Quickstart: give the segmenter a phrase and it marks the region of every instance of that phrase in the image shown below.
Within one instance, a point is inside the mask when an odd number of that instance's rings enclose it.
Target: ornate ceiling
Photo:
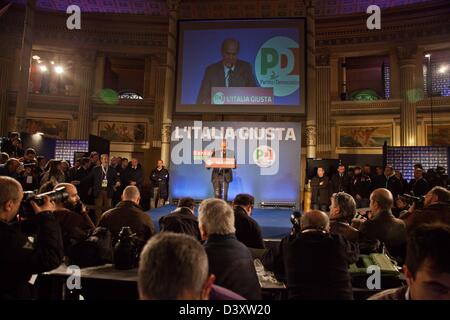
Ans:
[[[167,14],[167,8],[164,0],[36,0],[38,9],[49,10],[65,11],[69,5],[74,4],[80,6],[82,12],[111,13],[128,14],[138,14],[164,16]],[[388,8],[431,1],[433,0],[315,0],[316,15],[321,17],[328,16],[332,16],[355,13],[365,12],[368,6],[372,4],[376,4],[382,8]],[[253,4],[263,6],[281,5],[284,3],[301,3],[301,0],[281,0],[277,1],[271,0],[224,0],[220,1],[200,0],[181,0],[188,6],[209,6],[214,7],[218,5],[235,5],[240,6],[248,4]],[[24,4],[27,0],[13,0],[12,2]]]

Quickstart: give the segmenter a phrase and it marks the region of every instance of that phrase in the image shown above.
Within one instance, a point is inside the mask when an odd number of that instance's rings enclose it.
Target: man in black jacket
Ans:
[[[143,246],[155,233],[155,228],[152,220],[148,214],[143,211],[139,205],[140,195],[138,188],[135,186],[127,186],[124,190],[122,196],[122,201],[118,203],[116,207],[103,213],[99,222],[99,226],[107,228],[111,233],[113,237],[113,245],[118,240],[118,236],[123,227],[129,226],[134,234],[135,233],[140,245]]]
[[[325,171],[323,167],[318,167],[316,176],[312,178],[311,183],[311,206],[313,209],[320,210],[325,212],[329,211],[330,202],[330,198],[332,194],[332,185],[329,179],[325,174]]]
[[[112,206],[112,199],[115,189],[120,186],[120,184],[115,168],[109,166],[109,155],[105,154],[101,154],[101,165],[97,166],[93,168],[90,174],[90,178],[93,184],[93,194],[95,201],[95,206],[96,222],[97,224],[103,212],[110,209]]]
[[[144,178],[144,174],[143,169],[141,165],[136,158],[132,158],[130,163],[129,163],[127,168],[123,174],[124,174],[124,176],[122,180],[124,184],[123,187],[130,186],[128,185],[135,186],[142,192]]]
[[[236,237],[240,242],[244,243],[247,247],[251,248],[264,249],[264,244],[261,229],[258,224],[251,216],[253,210],[254,202],[254,197],[248,194],[238,194],[233,201],[233,206],[235,218]]]
[[[350,184],[351,180],[349,176],[346,174],[345,170],[345,166],[341,164],[341,165],[338,166],[338,171],[337,173],[333,175],[332,180],[331,178],[333,189],[333,193],[343,192],[348,193],[350,192]]]
[[[167,200],[169,196],[169,172],[164,166],[163,160],[157,160],[157,166],[152,172],[150,176],[151,183],[152,189],[152,194],[150,202],[150,207],[153,208],[163,206]]]
[[[414,196],[419,197],[424,196],[429,190],[429,184],[427,180],[423,177],[423,169],[417,168],[414,171],[414,179],[411,180],[409,185],[412,192]]]
[[[220,199],[207,199],[202,202],[199,209],[199,226],[202,238],[205,241],[204,246],[208,256],[209,268],[209,273],[216,275],[216,284],[233,291],[247,299],[261,299],[261,290],[252,257],[249,249],[235,238],[234,216],[232,208],[224,201]]]
[[[233,179],[232,168],[213,168],[211,177],[211,181],[213,186],[214,194],[216,198],[223,198],[226,202],[228,199],[228,191],[229,185]],[[221,141],[220,150],[214,150],[210,158],[220,158],[225,159],[234,158],[234,154],[232,150],[227,150],[227,143],[225,139]],[[236,166],[236,160],[235,163]]]
[[[403,194],[403,186],[400,180],[395,176],[395,172],[392,166],[388,165],[385,168],[384,174],[384,178],[383,182],[385,185],[381,188],[385,188],[389,190],[392,194],[394,200],[396,200],[398,196],[399,195]]]
[[[370,199],[370,210],[369,219],[365,221],[359,226],[360,236],[361,239],[374,240],[378,240],[385,245],[391,255],[403,262],[404,261],[406,246],[406,227],[403,221],[394,217],[391,211],[394,202],[392,194],[388,189],[379,188],[372,192]]]
[[[349,265],[357,261],[359,253],[358,245],[345,239],[342,235],[329,233],[329,218],[324,212],[313,210],[307,212],[302,216],[297,228],[288,236],[283,239],[280,245],[280,254],[287,282],[289,297],[291,299],[349,300],[353,298],[351,279],[348,271]]]
[[[187,198],[181,198],[178,203],[177,209],[167,215],[160,218],[159,223],[161,232],[168,231],[176,233],[183,233],[192,236],[200,241],[201,239],[200,233],[198,225],[198,221],[194,213],[195,202],[193,198],[185,197]]]
[[[34,241],[30,241],[29,237],[21,232],[17,226],[11,223],[15,218],[20,206],[23,195],[21,185],[13,179],[8,177],[0,177],[0,300],[7,299],[27,299],[31,298],[30,287],[28,283],[32,275],[51,270],[57,267],[62,263],[63,255],[63,245],[60,228],[51,211],[53,210],[53,204],[46,198],[44,204],[39,207],[32,201],[32,204],[35,215],[32,219],[37,226],[37,233]]]

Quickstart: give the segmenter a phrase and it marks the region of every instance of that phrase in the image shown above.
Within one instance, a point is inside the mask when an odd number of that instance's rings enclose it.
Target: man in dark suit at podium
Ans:
[[[218,62],[208,66],[204,74],[197,100],[197,104],[211,104],[211,88],[216,87],[257,87],[253,74],[251,64],[247,62],[238,59],[237,57],[239,53],[240,45],[236,39],[228,38],[223,41],[221,51],[223,59]]]
[[[212,174],[211,181],[213,185],[214,193],[215,197],[223,199],[227,201],[229,183],[231,183],[233,179],[232,170],[231,168],[213,168]],[[227,150],[227,144],[226,140],[222,140],[221,145],[221,150],[216,150],[212,153],[211,158],[234,158],[234,152],[231,150]],[[236,159],[235,162],[236,165]]]

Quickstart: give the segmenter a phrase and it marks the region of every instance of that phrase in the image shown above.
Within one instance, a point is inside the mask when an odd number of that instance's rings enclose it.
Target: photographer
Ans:
[[[21,143],[20,134],[17,132],[11,132],[8,137],[7,139],[3,139],[1,147],[1,151],[7,153],[10,157],[19,158],[23,157],[24,155],[24,151],[21,147]]]
[[[55,207],[46,196],[43,205],[39,206],[35,203],[31,202],[35,215],[32,219],[37,225],[38,232],[33,242],[19,230],[17,224],[11,224],[19,210],[23,196],[22,187],[16,180],[8,177],[0,177],[0,295],[0,299],[26,299],[31,298],[31,288],[28,283],[31,275],[51,270],[57,267],[61,264],[63,256],[63,247],[60,228],[51,212]]]
[[[27,163],[20,167],[21,173],[19,179],[21,184],[24,191],[33,191],[39,188],[39,180],[37,175],[35,172],[36,165],[32,163]]]
[[[86,239],[91,231],[95,229],[95,226],[89,216],[88,211],[81,201],[75,186],[69,183],[61,183],[56,185],[53,190],[64,188],[67,194],[55,201],[55,209],[54,214],[56,219],[60,225],[63,239],[65,256],[66,254],[67,256],[72,246],[77,243]]]
[[[419,209],[416,208],[416,202],[414,202],[410,208],[400,217],[405,221],[408,232],[419,225],[427,223],[439,222],[450,225],[450,192],[444,188],[439,186],[436,186],[427,193],[424,197],[423,204],[423,208]]]
[[[14,158],[9,158],[4,165],[0,165],[0,176],[6,176],[19,180],[20,178],[18,172],[19,167],[20,169],[20,163],[18,159]]]
[[[274,270],[277,274],[278,268],[282,265],[287,281],[289,299],[324,299],[343,300],[353,299],[351,280],[348,270],[350,264],[356,262],[359,254],[358,245],[347,240],[339,234],[330,234],[330,222],[326,213],[316,210],[305,212],[300,218],[295,218],[293,232],[281,241],[278,254],[275,260]]]

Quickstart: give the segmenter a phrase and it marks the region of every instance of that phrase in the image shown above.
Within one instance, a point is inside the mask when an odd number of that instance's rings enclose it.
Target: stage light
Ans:
[[[446,73],[448,69],[448,65],[444,65],[440,67],[438,71],[441,75],[442,74]]]
[[[40,60],[40,57],[37,55],[33,55],[32,58],[34,60]]]
[[[54,61],[50,61],[50,62],[53,66],[55,63]]]
[[[40,71],[43,72],[47,72],[48,70],[47,66],[45,65],[41,65],[40,67]]]
[[[65,71],[64,70],[62,66],[56,66],[54,69],[54,70],[57,74],[61,74]]]
[[[41,60],[37,60],[38,64],[41,64],[43,62]]]

